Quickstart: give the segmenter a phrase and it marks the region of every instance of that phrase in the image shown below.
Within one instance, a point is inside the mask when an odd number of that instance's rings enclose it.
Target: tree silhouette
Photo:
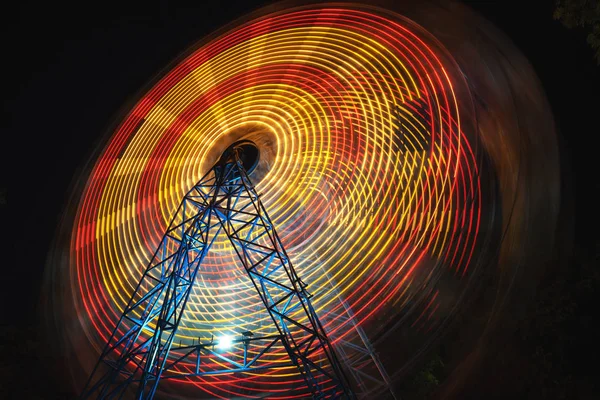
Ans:
[[[583,28],[588,32],[587,41],[590,46],[595,50],[595,58],[600,66],[600,0],[557,0],[554,15],[554,19],[559,20],[562,24],[568,28]]]

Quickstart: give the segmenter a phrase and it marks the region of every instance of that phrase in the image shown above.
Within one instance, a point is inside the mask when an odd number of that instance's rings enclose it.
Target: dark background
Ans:
[[[70,398],[69,388],[48,370],[62,368],[39,326],[39,296],[47,254],[75,177],[108,127],[114,122],[124,104],[181,52],[206,35],[235,18],[268,3],[253,1],[171,4],[150,2],[96,3],[19,3],[17,12],[4,12],[2,44],[4,111],[2,134],[3,152],[1,213],[6,257],[1,264],[0,290],[4,298],[0,306],[0,398],[47,399]],[[548,398],[583,399],[600,398],[600,391],[593,370],[596,362],[598,330],[592,320],[599,293],[599,247],[597,228],[600,221],[596,193],[600,192],[597,142],[600,131],[600,74],[583,30],[567,29],[552,19],[553,1],[537,2],[524,0],[520,2],[492,1],[464,1],[503,30],[529,59],[544,86],[559,128],[563,190],[563,225],[573,230],[567,258],[548,269],[527,319],[506,340],[506,360],[488,360],[461,394],[461,398]],[[434,397],[443,392],[445,372],[442,350],[437,349],[402,390],[405,398]]]

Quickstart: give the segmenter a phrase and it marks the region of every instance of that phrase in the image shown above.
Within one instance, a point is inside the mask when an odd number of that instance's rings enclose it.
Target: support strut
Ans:
[[[245,346],[243,361],[238,362],[220,355],[231,366],[213,373],[232,372],[246,372],[268,368],[276,368],[286,364],[260,363],[260,357],[268,353],[276,343],[281,343],[289,356],[287,364],[296,366],[313,398],[355,398],[338,358],[312,305],[306,285],[297,274],[249,177],[258,162],[258,150],[252,142],[244,141],[230,146],[207,174],[186,194],[111,335],[81,395],[82,398],[122,398],[126,393],[135,392],[136,399],[153,399],[161,378],[180,376],[170,374],[178,364],[195,359],[196,369],[185,376],[208,374],[212,372],[200,370],[201,352],[210,352],[213,342],[188,346],[174,346],[173,342],[197,275],[202,268],[202,263],[217,236],[225,234],[235,250],[239,260],[254,286],[278,333],[271,337],[254,339],[255,345],[264,343],[262,350],[252,360],[248,360]]]

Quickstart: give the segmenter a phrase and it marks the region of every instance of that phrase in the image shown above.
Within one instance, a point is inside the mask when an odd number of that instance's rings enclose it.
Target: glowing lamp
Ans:
[[[216,346],[219,349],[225,350],[231,348],[233,344],[233,339],[230,335],[227,335],[220,337]]]

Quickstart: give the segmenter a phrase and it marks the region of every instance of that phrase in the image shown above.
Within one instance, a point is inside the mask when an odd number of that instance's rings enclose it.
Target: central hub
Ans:
[[[249,175],[255,170],[258,164],[260,155],[258,147],[250,140],[240,140],[227,147],[221,156],[218,162],[220,164],[224,164],[236,161],[236,156],[240,160],[245,171]]]
[[[276,164],[278,149],[277,145],[278,141],[275,132],[271,130],[263,124],[253,123],[246,123],[219,134],[214,141],[204,144],[205,149],[201,156],[202,162],[199,168],[199,172],[206,172],[215,166],[222,165],[228,161],[235,161],[235,156],[234,149],[238,148],[238,156],[247,174],[251,173],[252,185],[259,185]]]

